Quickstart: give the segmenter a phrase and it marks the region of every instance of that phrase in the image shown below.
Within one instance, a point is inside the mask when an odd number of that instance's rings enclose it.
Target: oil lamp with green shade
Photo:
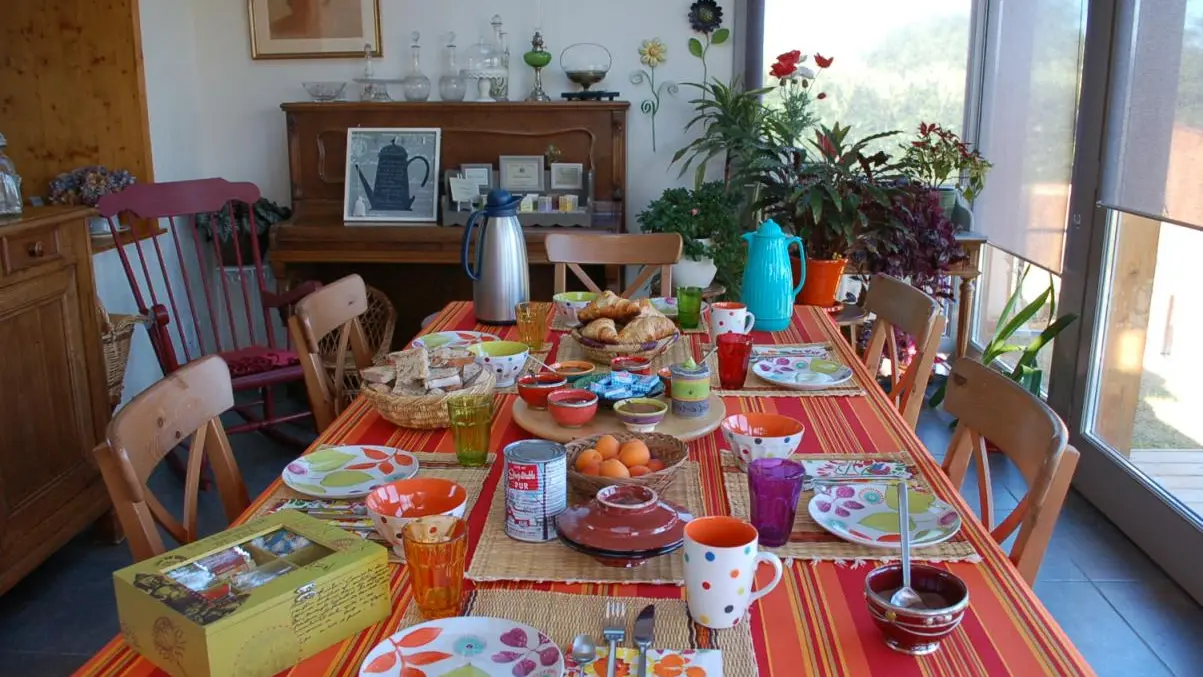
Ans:
[[[523,61],[535,71],[534,86],[526,100],[530,102],[550,102],[551,98],[544,90],[541,77],[541,71],[551,63],[552,55],[545,48],[543,37],[539,29],[537,29],[531,41],[532,49],[523,55]]]

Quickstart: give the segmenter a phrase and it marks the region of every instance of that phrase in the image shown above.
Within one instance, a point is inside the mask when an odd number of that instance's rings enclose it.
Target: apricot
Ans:
[[[615,478],[629,478],[631,474],[627,467],[619,460],[611,458],[602,462],[600,466],[600,475],[604,477]]]
[[[581,474],[589,476],[599,476],[601,464],[600,462],[587,463],[582,467],[578,467],[577,469]]]
[[[648,461],[647,466],[650,472],[657,472],[664,469],[666,467],[663,461],[657,458],[653,458]]]
[[[585,467],[589,465],[600,465],[604,459],[596,449],[587,449],[576,458],[575,465],[576,470],[581,471]]]
[[[597,440],[596,449],[601,455],[603,459],[611,459],[618,456],[620,447],[617,439],[611,435],[604,435]]]
[[[618,455],[620,461],[629,468],[635,466],[646,466],[650,460],[650,452],[645,443],[640,440],[631,440],[622,445]]]
[[[638,477],[649,474],[651,471],[648,466],[644,465],[637,465],[629,468],[629,472],[631,477]]]

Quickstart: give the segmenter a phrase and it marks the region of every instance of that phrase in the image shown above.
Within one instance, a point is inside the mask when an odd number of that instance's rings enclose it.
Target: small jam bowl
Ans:
[[[365,498],[365,506],[378,533],[394,546],[394,551],[404,560],[402,532],[406,524],[421,517],[436,515],[447,515],[462,518],[466,509],[467,491],[463,486],[449,480],[431,477],[415,477],[390,482],[374,488]]]
[[[631,398],[616,402],[613,408],[618,418],[631,433],[650,433],[662,422],[666,415],[669,407],[666,403],[660,400],[649,398]]]
[[[579,428],[590,422],[597,415],[599,399],[597,395],[589,391],[581,389],[562,389],[550,393],[548,397],[548,408],[552,417],[559,426],[566,428]]]
[[[611,372],[627,372],[638,375],[646,376],[651,374],[651,359],[645,357],[633,356],[621,356],[611,359]]]
[[[591,292],[562,292],[553,296],[553,301],[559,313],[565,317],[567,326],[574,327],[580,325],[577,314],[597,298],[598,294]]]
[[[672,375],[670,367],[662,367],[657,373],[665,389],[664,395],[666,399],[671,399],[671,383]]]
[[[911,573],[912,587],[929,607],[924,609],[910,609],[893,605],[889,602],[890,598],[902,585],[902,567],[900,563],[891,563],[870,571],[865,580],[865,596],[872,618],[885,637],[887,645],[899,652],[917,656],[933,653],[939,648],[941,640],[952,632],[961,622],[969,602],[969,593],[965,583],[949,571],[925,564],[912,564]]]
[[[493,372],[496,378],[496,387],[503,388],[513,386],[517,377],[525,366],[529,352],[529,347],[524,343],[513,341],[492,341],[469,346],[467,350],[473,354],[478,365]]]
[[[553,391],[567,386],[567,379],[555,372],[543,372],[536,374],[529,374],[521,376],[517,381],[517,392],[530,409],[539,410],[546,410],[548,406],[548,397]]]
[[[569,383],[574,383],[580,379],[593,373],[596,371],[596,367],[592,362],[576,360],[569,360],[571,361],[558,362],[548,365],[552,371],[566,378]]]
[[[726,417],[722,422],[720,428],[731,451],[735,456],[741,469],[746,472],[748,463],[761,458],[789,458],[799,447],[805,431],[805,426],[800,422],[787,416],[765,413],[744,413]]]

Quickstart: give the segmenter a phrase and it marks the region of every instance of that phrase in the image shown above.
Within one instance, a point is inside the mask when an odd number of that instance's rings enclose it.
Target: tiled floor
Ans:
[[[1203,674],[1203,610],[1169,579],[1094,508],[1074,493],[1066,505],[1036,585],[1036,591],[1100,676],[1185,677]],[[110,573],[131,562],[127,545],[99,545],[91,534],[83,533],[0,599],[0,677],[68,675],[118,632]],[[231,439],[251,494],[266,487],[296,452],[257,435],[240,435]],[[1017,471],[1000,457],[991,464],[999,511],[1012,508],[1025,486]],[[931,449],[941,453],[950,437],[946,422],[927,412],[920,421],[920,434]],[[201,527],[206,534],[225,524],[212,493],[202,497]],[[151,482],[168,505],[179,505],[177,481],[169,475],[159,474]],[[971,479],[965,488],[967,496],[977,496]]]

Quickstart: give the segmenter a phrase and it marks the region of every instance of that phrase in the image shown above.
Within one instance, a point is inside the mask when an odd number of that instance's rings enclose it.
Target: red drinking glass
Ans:
[[[753,340],[751,336],[746,334],[729,333],[721,335],[717,338],[717,351],[718,355],[720,384],[723,389],[732,390],[742,389],[746,380],[751,356]]]

